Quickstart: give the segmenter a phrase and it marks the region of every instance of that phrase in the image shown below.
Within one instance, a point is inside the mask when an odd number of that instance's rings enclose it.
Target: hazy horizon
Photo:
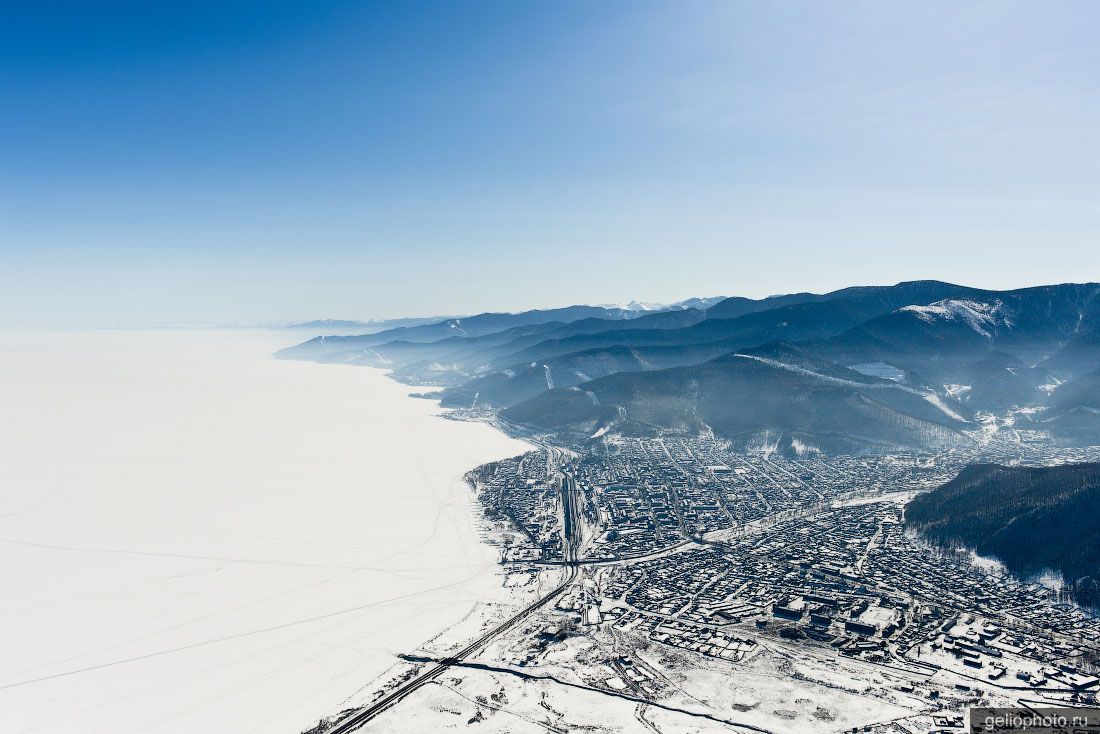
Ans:
[[[352,314],[346,313],[303,315],[299,317],[237,320],[231,319],[217,320],[182,319],[162,321],[127,320],[123,321],[77,321],[53,323],[0,323],[0,329],[17,331],[54,330],[170,329],[259,329],[291,327],[316,321],[340,321],[383,322],[395,319],[440,319],[489,313],[519,313],[534,310],[550,310],[579,305],[606,307],[624,307],[634,302],[655,308],[675,304],[695,298],[738,297],[761,299],[795,293],[824,294],[849,287],[866,286],[887,286],[914,280],[944,280],[936,278],[921,279],[905,279],[889,282],[847,283],[834,288],[782,291],[750,295],[745,293],[693,294],[663,300],[635,297],[616,302],[599,301],[595,298],[576,302],[554,302],[535,305],[503,306],[491,306],[483,310],[457,309],[452,312],[430,313],[426,312],[394,313],[384,316],[367,313]],[[1026,282],[1021,285],[1003,286],[990,285],[986,286],[964,281],[955,281],[954,284],[992,291],[1005,291],[1073,283],[1083,284],[1097,281],[1082,279],[1057,282]]]

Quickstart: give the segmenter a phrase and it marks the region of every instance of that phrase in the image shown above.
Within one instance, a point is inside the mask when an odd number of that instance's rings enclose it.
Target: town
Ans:
[[[543,618],[552,636],[573,628],[578,634],[628,636],[732,667],[768,649],[797,650],[808,659],[847,660],[900,676],[894,693],[914,700],[912,720],[863,731],[962,731],[966,705],[1027,700],[1055,705],[1095,705],[1100,685],[1100,617],[1068,601],[1055,580],[1023,580],[972,553],[934,547],[903,527],[904,504],[919,492],[940,485],[970,463],[1000,461],[1039,465],[1098,460],[1100,449],[1058,448],[1048,443],[995,435],[973,447],[931,455],[852,456],[732,454],[713,438],[669,435],[657,438],[606,437],[584,453],[543,445],[536,451],[478,468],[469,477],[488,516],[507,529],[500,534],[501,561],[511,574],[536,574],[559,565],[577,568],[580,576]],[[656,677],[640,662],[620,655],[615,676],[595,675],[591,685],[655,697]],[[515,663],[535,663],[538,649]]]

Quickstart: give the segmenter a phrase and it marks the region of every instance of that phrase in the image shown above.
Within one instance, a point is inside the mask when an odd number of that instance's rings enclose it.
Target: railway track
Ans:
[[[578,571],[576,567],[570,567],[568,576],[561,584],[544,596],[528,605],[493,629],[470,643],[467,647],[455,654],[441,660],[428,670],[394,689],[378,700],[360,709],[355,710],[339,721],[325,734],[347,734],[358,730],[384,711],[393,706],[417,690],[440,676],[450,667],[476,653],[498,636],[509,630],[531,614],[561,594],[576,578]]]

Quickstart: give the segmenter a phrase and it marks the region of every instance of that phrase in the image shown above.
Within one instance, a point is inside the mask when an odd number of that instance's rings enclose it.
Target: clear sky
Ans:
[[[694,1],[418,2],[374,1],[0,2],[0,325],[397,316],[725,294],[751,296],[931,277],[989,287],[1100,279],[1100,2]]]

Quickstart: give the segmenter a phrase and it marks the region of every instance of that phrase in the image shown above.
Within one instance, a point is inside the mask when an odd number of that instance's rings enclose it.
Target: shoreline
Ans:
[[[432,633],[410,650],[396,653],[397,658],[392,665],[345,699],[339,710],[326,715],[300,734],[323,734],[350,712],[369,704],[421,672],[427,660],[443,658],[455,652],[484,629],[495,625],[543,593],[544,588],[560,581],[549,577],[564,575],[555,567],[534,568],[534,572],[527,570],[508,572],[503,554],[503,536],[512,528],[506,520],[495,520],[489,517],[479,497],[476,483],[471,477],[476,471],[487,464],[524,455],[539,448],[526,437],[507,430],[490,416],[478,417],[462,415],[460,410],[443,407],[439,396],[429,392],[419,393],[406,393],[406,399],[431,401],[436,412],[433,417],[453,422],[482,424],[509,439],[523,443],[526,449],[519,453],[502,456],[468,467],[452,481],[460,481],[464,487],[463,500],[464,509],[479,543],[493,550],[496,557],[494,573],[498,578],[500,589],[508,598],[490,602],[477,601],[461,619]],[[431,385],[410,385],[392,377],[392,370],[368,365],[343,365],[350,367],[368,367],[402,388],[435,388]],[[510,577],[525,574],[530,578],[521,586],[509,584]]]

